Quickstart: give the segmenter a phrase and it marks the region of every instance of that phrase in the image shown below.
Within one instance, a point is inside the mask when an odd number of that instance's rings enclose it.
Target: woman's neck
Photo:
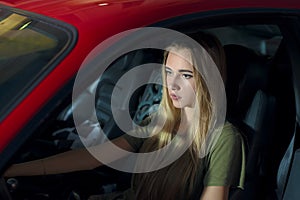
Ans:
[[[186,132],[189,128],[193,122],[194,121],[193,116],[193,109],[191,108],[184,108],[182,111],[181,120],[179,128],[182,132]]]

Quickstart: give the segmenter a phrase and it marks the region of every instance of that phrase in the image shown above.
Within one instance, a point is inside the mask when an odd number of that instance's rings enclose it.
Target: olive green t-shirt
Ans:
[[[199,167],[197,179],[194,189],[193,199],[199,199],[202,193],[204,187],[209,186],[227,186],[237,188],[243,188],[245,175],[245,148],[242,136],[236,128],[230,123],[226,123],[223,128],[221,134],[209,153],[202,159]],[[141,147],[146,139],[139,138],[128,135],[123,136],[132,147],[133,147],[137,153]],[[134,183],[133,190],[127,191],[124,195],[124,199],[134,199],[134,187],[139,183]]]
[[[229,186],[234,187],[243,188],[245,175],[245,166],[246,162],[245,153],[245,147],[243,139],[241,135],[237,129],[230,123],[226,123],[218,140],[210,153],[204,158],[206,162],[204,178],[203,183],[204,186]]]

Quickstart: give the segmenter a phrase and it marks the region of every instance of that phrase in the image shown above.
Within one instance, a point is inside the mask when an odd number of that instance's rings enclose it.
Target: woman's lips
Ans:
[[[176,95],[177,94],[171,93],[170,96],[172,100],[177,100],[181,99],[181,97]]]

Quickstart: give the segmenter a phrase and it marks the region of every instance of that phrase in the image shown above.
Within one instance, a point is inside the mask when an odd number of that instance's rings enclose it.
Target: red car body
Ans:
[[[140,1],[136,0],[114,1],[98,1],[90,0],[86,1],[68,0],[38,1],[34,0],[22,1],[14,1],[1,1],[0,3],[16,8],[36,13],[60,20],[72,25],[78,30],[78,38],[75,46],[72,50],[38,86],[1,122],[0,129],[1,138],[0,143],[0,150],[5,148],[6,146],[23,127],[59,88],[76,73],[87,54],[97,45],[107,38],[113,35],[129,29],[147,26],[155,23],[161,21],[178,16],[202,12],[232,9],[259,8],[294,9],[300,8],[300,2],[293,0],[281,1],[277,0],[237,1],[232,0],[202,1],[197,0],[185,1],[170,1],[166,0],[162,1]]]
[[[300,14],[300,1],[294,0],[189,0],[109,0],[105,1],[95,0],[53,0],[49,1],[33,0],[0,0],[0,6],[13,10],[19,13],[31,13],[39,18],[45,17],[50,19],[54,22],[61,22],[70,25],[73,29],[73,43],[67,53],[59,59],[55,67],[41,80],[18,102],[13,107],[9,108],[7,113],[0,120],[0,151],[3,162],[0,169],[3,171],[8,166],[8,162],[17,150],[12,147],[15,144],[19,144],[16,138],[25,127],[31,122],[38,119],[34,118],[47,104],[76,74],[89,53],[101,42],[114,35],[130,29],[162,24],[166,21],[170,21],[188,16],[192,19],[194,15],[212,16],[216,18],[230,15],[238,13],[251,14],[256,13],[261,14],[274,12],[283,14],[287,11]],[[7,155],[2,155],[4,151]]]

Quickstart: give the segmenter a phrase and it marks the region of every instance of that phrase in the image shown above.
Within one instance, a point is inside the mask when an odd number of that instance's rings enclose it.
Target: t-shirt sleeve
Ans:
[[[226,186],[243,188],[245,175],[245,161],[246,163],[245,154],[245,148],[242,136],[232,125],[225,125],[219,138],[208,157],[205,176],[204,177],[204,186]]]

